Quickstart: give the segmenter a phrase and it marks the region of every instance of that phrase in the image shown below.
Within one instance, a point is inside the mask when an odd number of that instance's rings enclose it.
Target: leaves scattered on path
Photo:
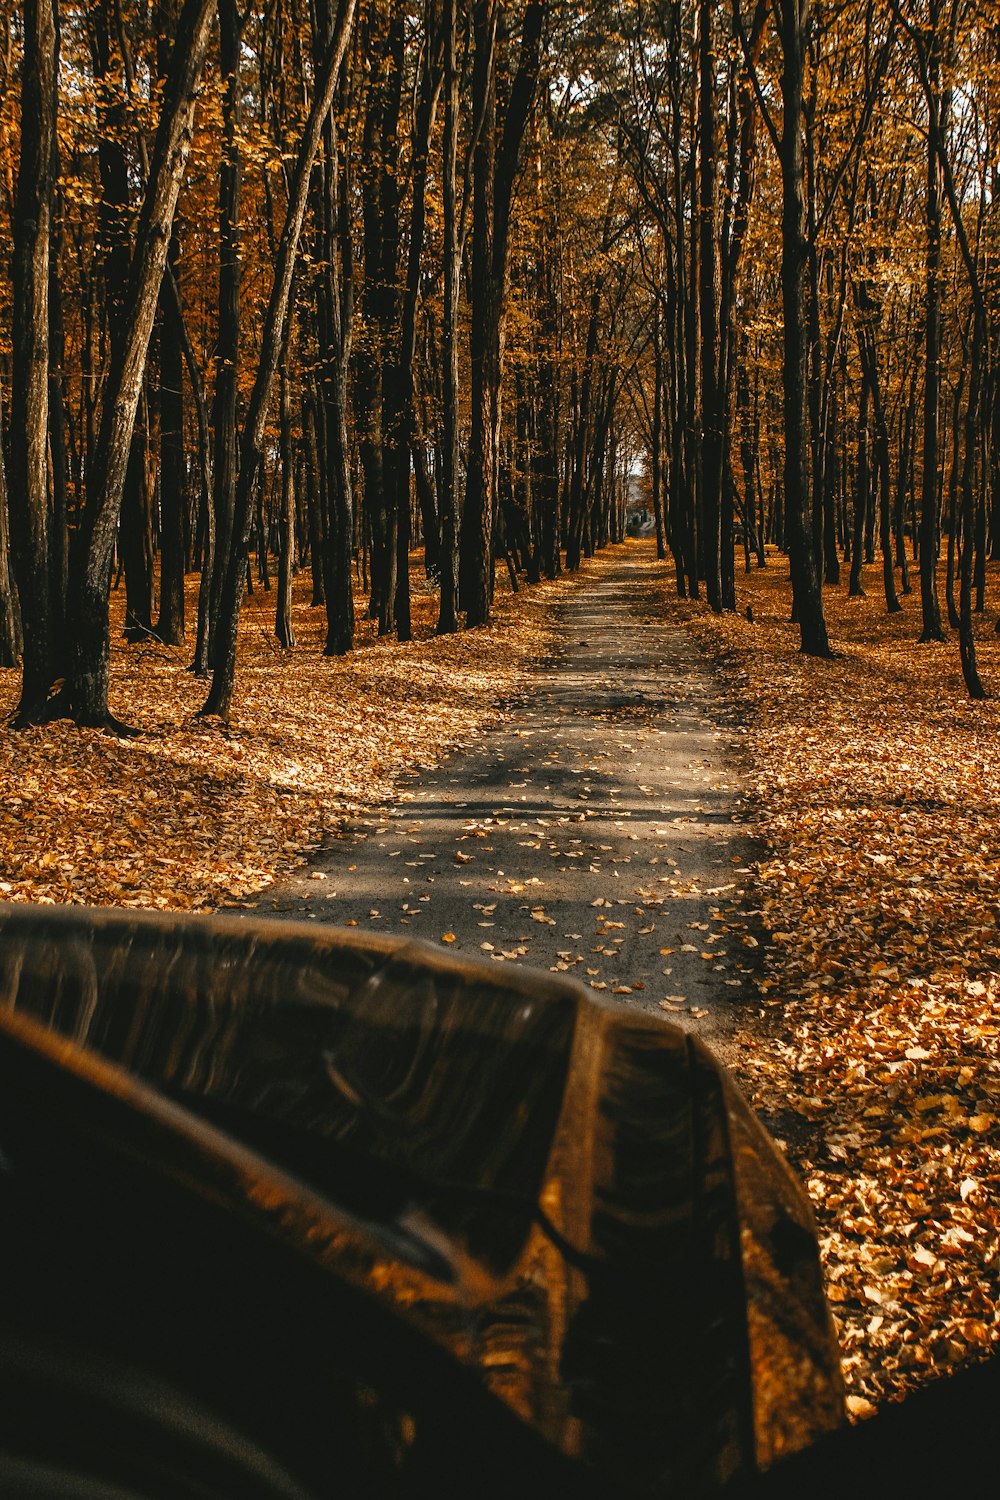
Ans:
[[[415,641],[407,645],[374,638],[372,623],[361,619],[358,650],[343,659],[322,658],[322,611],[308,608],[308,579],[303,573],[296,586],[295,625],[299,648],[285,654],[272,642],[273,596],[257,594],[244,611],[235,715],[230,726],[194,718],[207,689],[186,670],[192,650],[125,644],[113,624],[112,705],[117,716],[144,731],[139,739],[122,740],[62,723],[18,733],[0,727],[0,898],[187,909],[219,906],[266,886],[351,812],[389,799],[399,773],[436,760],[499,718],[498,705],[523,683],[529,666],[548,646],[545,605],[561,584],[545,584],[515,596],[498,580],[495,622],[490,628],[439,638],[433,634],[435,599],[423,591],[414,600]],[[0,713],[6,719],[17,701],[18,673],[0,670]],[[189,595],[189,619],[197,607]]]
[[[975,705],[964,696],[956,643],[920,645],[919,603],[911,599],[905,614],[886,617],[881,599],[851,600],[832,589],[825,594],[835,661],[802,658],[788,615],[787,565],[775,554],[770,568],[739,580],[741,606],[749,600],[756,624],[734,615],[715,620],[691,605],[671,605],[715,646],[729,649],[736,697],[749,714],[748,769],[761,836],[771,852],[759,868],[764,920],[771,934],[763,987],[771,1038],[749,1029],[744,1039],[747,1089],[807,1182],[821,1228],[828,1290],[842,1339],[850,1408],[856,1416],[937,1374],[982,1356],[1000,1339],[1000,1196],[1000,756],[1000,648],[989,618],[981,624],[980,669],[997,696]]]

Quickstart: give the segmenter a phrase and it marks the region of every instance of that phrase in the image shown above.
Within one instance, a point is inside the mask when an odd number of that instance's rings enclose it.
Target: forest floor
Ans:
[[[378,640],[357,592],[357,650],[345,658],[323,658],[324,610],[310,607],[310,581],[306,570],[296,579],[293,618],[299,649],[284,653],[273,638],[274,594],[257,587],[244,606],[232,722],[195,718],[208,689],[187,670],[194,648],[126,643],[121,636],[123,592],[112,595],[111,709],[142,733],[131,740],[59,723],[18,733],[0,730],[0,898],[203,910],[234,903],[295,867],[352,813],[389,801],[401,771],[437,762],[446,751],[472,745],[484,727],[494,722],[548,642],[547,607],[560,582],[512,594],[505,578],[498,581],[495,621],[490,629],[439,638],[434,633],[437,600],[414,568],[414,641]],[[17,702],[18,672],[0,670],[0,727]],[[190,578],[187,605],[190,622],[197,612],[196,578]]]
[[[964,692],[956,640],[921,646],[919,596],[908,597],[903,613],[887,617],[877,575],[868,581],[870,598],[849,600],[845,589],[824,592],[834,661],[803,659],[789,617],[788,562],[772,553],[766,569],[737,577],[741,613],[714,619],[702,606],[673,599],[667,613],[725,656],[730,692],[748,720],[742,772],[756,811],[755,832],[766,851],[755,872],[767,942],[761,983],[766,1019],[736,1038],[744,1089],[805,1179],[821,1228],[827,1287],[841,1337],[850,1408],[857,1417],[933,1376],[986,1354],[1000,1339],[1000,823],[1000,645],[992,614],[977,619],[977,652],[989,699],[973,704]]]
[[[186,670],[191,651],[114,641],[112,711],[143,730],[135,741],[55,725],[0,738],[0,898],[199,909],[234,907],[295,912],[442,941],[491,961],[542,964],[701,1032],[727,1062],[805,1180],[820,1223],[828,1289],[842,1340],[850,1407],[856,1415],[990,1349],[1000,1331],[1000,927],[1000,642],[988,617],[979,625],[980,669],[993,697],[974,705],[964,696],[956,644],[918,646],[919,603],[889,618],[874,585],[864,601],[826,592],[834,661],[801,658],[788,616],[787,563],[737,577],[741,614],[712,618],[703,604],[679,601],[649,542],[631,542],[587,563],[581,573],[513,596],[501,580],[493,628],[437,639],[431,591],[417,589],[414,642],[377,641],[371,622],[359,620],[359,650],[344,660],[322,658],[322,610],[309,609],[306,577],[296,586],[297,651],[283,654],[272,640],[273,597],[258,589],[245,611],[233,723],[194,719],[206,689]],[[18,674],[0,671],[0,714],[15,706]]]

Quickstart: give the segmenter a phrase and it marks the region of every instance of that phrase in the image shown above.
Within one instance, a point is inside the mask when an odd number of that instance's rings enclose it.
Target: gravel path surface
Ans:
[[[487,961],[524,964],[568,974],[626,1005],[656,1010],[687,1029],[698,1030],[727,1062],[735,1063],[730,1035],[756,1001],[758,941],[748,863],[755,853],[739,824],[739,782],[733,754],[738,729],[714,665],[685,630],[665,622],[648,549],[633,545],[591,565],[580,585],[556,606],[556,647],[500,727],[484,735],[477,749],[404,780],[397,805],[350,825],[297,875],[263,892],[254,909],[424,939]]]

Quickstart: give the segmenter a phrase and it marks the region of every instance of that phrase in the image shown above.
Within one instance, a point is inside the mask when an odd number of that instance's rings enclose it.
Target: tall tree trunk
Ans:
[[[972,574],[976,516],[975,475],[982,410],[983,364],[986,356],[988,315],[977,263],[978,246],[974,249],[970,244],[943,130],[929,131],[929,142],[934,145],[952,220],[956,240],[967,275],[972,303],[972,333],[970,359],[969,393],[965,418],[965,448],[962,465],[961,492],[961,532],[959,628],[960,659],[967,690],[971,698],[980,699],[987,696],[978,673],[972,618]],[[935,89],[930,75],[928,55],[921,35],[911,30],[916,49],[929,116],[934,115]],[[949,597],[949,614],[954,605]]]
[[[782,178],[782,251],[781,266],[784,367],[784,495],[789,533],[794,607],[800,630],[801,649],[805,654],[830,656],[815,543],[808,469],[808,433],[806,413],[806,327],[805,282],[806,260],[803,152],[801,135],[805,36],[809,0],[780,0],[782,59],[781,89],[783,104],[780,151]]]
[[[324,124],[322,158],[317,174],[316,193],[321,268],[317,281],[317,327],[320,357],[320,396],[309,438],[319,490],[315,506],[317,552],[313,566],[320,565],[322,577],[314,601],[326,603],[325,656],[342,656],[353,650],[355,625],[352,568],[354,540],[354,500],[348,428],[348,383],[353,334],[355,299],[353,248],[349,212],[350,189],[348,144],[337,128],[336,111],[331,111]],[[317,68],[334,32],[335,16],[330,0],[321,0],[318,11],[319,31],[315,40],[314,59]]]
[[[220,71],[225,83],[223,99],[223,140],[219,179],[219,278],[215,384],[212,418],[214,452],[213,473],[214,547],[210,601],[209,662],[214,668],[218,653],[217,631],[225,576],[232,550],[238,466],[238,406],[241,316],[241,202],[242,170],[240,145],[242,21],[236,0],[218,0]]]
[[[123,310],[124,335],[119,353],[114,357],[105,387],[100,428],[92,462],[86,509],[81,527],[72,596],[75,613],[68,695],[72,715],[80,725],[116,726],[108,711],[109,659],[108,593],[116,535],[136,413],[160,287],[165,269],[175,209],[189,149],[198,90],[214,11],[214,0],[186,0],[177,28],[169,72],[163,88],[159,128],[134,243]]]
[[[414,405],[414,362],[416,351],[416,323],[426,216],[426,191],[430,149],[437,105],[443,81],[441,62],[441,33],[434,20],[434,7],[425,6],[425,52],[413,135],[412,158],[412,195],[406,281],[403,300],[397,376],[398,406],[395,425],[391,432],[390,469],[395,487],[395,507],[398,519],[395,616],[398,638],[402,641],[412,638],[409,585],[410,495],[411,455],[416,432]]]
[[[444,247],[444,296],[442,334],[443,395],[442,414],[442,474],[439,492],[440,548],[440,591],[438,633],[453,633],[457,628],[458,587],[457,572],[457,541],[459,522],[458,472],[459,468],[458,351],[458,306],[461,257],[456,195],[456,175],[460,81],[456,45],[457,0],[444,0],[443,24],[444,28],[445,108],[442,180]]]
[[[56,173],[58,38],[54,0],[25,0],[22,10],[23,46],[19,166],[13,224],[11,404],[8,493],[12,550],[23,631],[22,688],[14,722],[30,722],[42,714],[56,674],[58,642],[54,639],[48,499],[48,374],[50,241]]]
[[[721,559],[722,607],[733,611],[736,607],[734,546],[735,483],[732,460],[734,441],[734,356],[737,340],[737,290],[755,177],[757,112],[749,75],[744,75],[737,88],[735,72],[731,70],[727,127],[727,161],[722,242],[725,251],[721,264],[718,406],[722,436],[723,478],[720,548]],[[754,67],[763,43],[768,11],[765,0],[758,0],[751,30],[749,48]],[[745,507],[744,534],[747,563],[754,524],[751,486],[749,507]]]
[[[720,262],[717,220],[715,56],[713,16],[714,7],[710,0],[699,0],[699,265],[701,389],[702,555],[708,604],[716,614],[722,612],[721,529],[723,475],[723,417],[720,378],[720,330],[719,326]]]
[[[688,586],[692,598],[699,598],[703,568],[702,450],[698,430],[701,413],[700,322],[700,259],[698,251],[698,215],[691,211],[689,225],[681,220],[679,257],[687,239],[687,294],[684,305],[687,378],[687,401],[684,427],[688,554],[687,560]],[[697,198],[697,153],[692,143],[687,169],[692,210]],[[692,89],[690,132],[692,142],[696,140],[696,96]],[[678,196],[683,209],[685,195],[682,189]]]
[[[96,249],[103,285],[111,364],[119,357],[128,334],[125,304],[130,254],[130,162],[126,147],[129,137],[126,90],[118,70],[115,40],[118,16],[113,0],[97,0],[87,11],[89,40],[97,85],[98,159],[101,188]],[[125,577],[126,601],[123,634],[133,641],[149,635],[152,629],[152,560],[147,544],[149,529],[146,508],[145,463],[145,434],[141,427],[134,425],[120,509],[120,558]]]
[[[57,222],[52,237],[49,274],[49,457],[51,493],[50,516],[52,627],[57,639],[65,640],[67,626],[66,611],[69,582],[69,524],[67,431],[65,397],[65,337],[59,269],[63,236]],[[54,168],[58,173],[58,146]]]
[[[537,545],[541,570],[546,578],[553,579],[560,574],[562,519],[560,509],[561,492],[559,466],[561,411],[561,372],[559,359],[561,324],[560,229],[556,204],[543,197],[546,185],[540,157],[540,145],[536,140],[537,190],[539,233],[538,274],[540,307],[539,370],[535,418],[536,439],[532,456],[532,485],[535,498]]]
[[[198,517],[196,528],[201,534],[201,574],[199,588],[195,654],[191,669],[198,675],[208,675],[208,662],[211,576],[214,556],[214,514],[212,504],[212,483],[209,415],[202,377],[185,320],[179,287],[174,279],[168,262],[167,273],[173,311],[173,327],[180,342],[194,406],[197,427]],[[188,558],[189,548],[185,545],[182,556],[182,571]],[[183,452],[179,458],[183,468]]]
[[[227,716],[235,683],[239,621],[257,490],[262,478],[267,414],[286,330],[297,251],[308,199],[309,181],[327,115],[330,110],[354,19],[356,0],[340,0],[336,23],[321,67],[317,71],[312,105],[301,139],[289,187],[286,214],[277,252],[275,274],[262,331],[260,358],[241,436],[234,539],[226,575],[219,624],[220,648],[212,685],[201,714]]]
[[[496,465],[494,407],[499,394],[499,293],[493,276],[496,151],[496,52],[499,0],[476,0],[473,12],[475,40],[472,94],[474,120],[482,122],[474,151],[473,179],[474,183],[472,236],[470,361],[471,417],[466,490],[460,530],[459,596],[468,627],[489,623]]]
[[[925,316],[925,379],[923,421],[923,469],[921,493],[920,558],[922,621],[922,642],[945,640],[936,578],[940,550],[939,425],[941,334],[941,222],[939,140],[945,106],[940,96],[941,73],[940,0],[930,0],[931,31],[928,64],[929,73],[926,196],[925,214],[927,226]]]
[[[160,568],[159,612],[155,634],[168,645],[181,645],[185,636],[186,491],[184,452],[184,368],[187,337],[180,295],[180,226],[175,223],[168,258],[168,268],[160,299],[159,394],[159,478]],[[160,34],[157,46],[159,71],[165,73],[169,64],[169,39],[176,23],[179,0],[158,0],[156,13]]]
[[[159,366],[159,446],[160,576],[159,614],[155,633],[164,643],[176,646],[182,644],[185,634],[185,600],[184,593],[186,500],[184,450],[184,340],[183,319],[176,295],[179,252],[176,231],[172,239],[167,283],[161,291],[161,333]]]
[[[492,531],[496,505],[496,484],[500,426],[510,214],[522,138],[534,103],[540,58],[540,37],[548,0],[528,0],[524,15],[518,68],[507,99],[499,145],[496,141],[496,32],[501,15],[497,0],[475,0],[474,21],[476,40],[473,82],[474,111],[483,122],[474,162],[475,181],[472,268],[472,416],[466,498],[462,516],[460,592],[468,626],[489,622],[493,566]]]
[[[377,619],[380,636],[394,628],[397,513],[390,444],[398,419],[399,214],[402,195],[398,163],[404,51],[404,21],[401,0],[379,0],[370,7],[365,45],[372,64],[373,81],[369,86],[364,131],[364,158],[361,169],[364,264],[362,307],[365,337],[358,342],[354,380],[355,411],[363,473],[366,516],[371,530],[371,581],[370,618]]]

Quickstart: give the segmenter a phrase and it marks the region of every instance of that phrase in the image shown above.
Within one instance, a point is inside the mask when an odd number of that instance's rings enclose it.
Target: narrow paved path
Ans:
[[[751,849],[738,824],[738,788],[730,750],[735,727],[714,667],[684,629],[664,622],[647,550],[633,545],[602,562],[557,606],[555,654],[537,672],[507,722],[483,737],[481,746],[404,781],[398,805],[350,826],[304,870],[262,894],[256,909],[427,939],[488,961],[520,963],[567,973],[626,1005],[661,1010],[683,1026],[698,1030],[723,1053],[737,1012],[752,1001],[757,940],[745,890]]]

